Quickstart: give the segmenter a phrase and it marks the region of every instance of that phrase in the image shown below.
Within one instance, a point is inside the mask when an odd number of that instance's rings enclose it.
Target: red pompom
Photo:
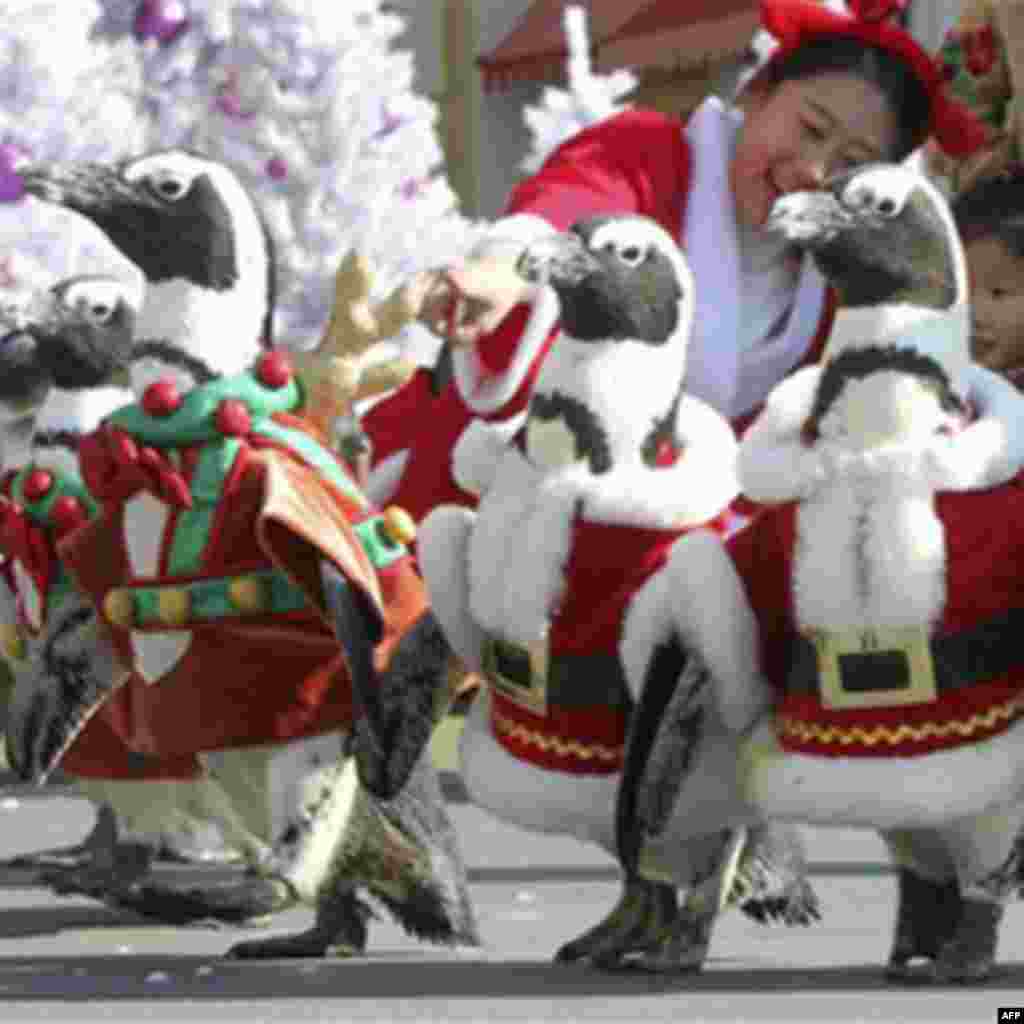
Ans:
[[[223,399],[217,407],[215,422],[217,428],[222,434],[239,437],[247,435],[252,425],[250,413],[245,403],[237,399]]]
[[[141,404],[146,413],[154,417],[166,417],[174,413],[182,405],[182,399],[176,383],[173,379],[167,378],[156,381],[147,388],[143,395]]]
[[[35,502],[44,498],[50,491],[54,483],[52,473],[42,469],[35,469],[29,473],[24,482],[22,488],[24,496],[29,502]]]
[[[285,352],[276,350],[263,355],[258,362],[256,368],[256,375],[259,381],[266,387],[273,389],[278,389],[287,385],[291,380],[294,372],[291,360]]]
[[[54,502],[51,511],[51,518],[58,536],[63,536],[84,523],[89,519],[82,502],[76,497],[69,495],[63,495]]]

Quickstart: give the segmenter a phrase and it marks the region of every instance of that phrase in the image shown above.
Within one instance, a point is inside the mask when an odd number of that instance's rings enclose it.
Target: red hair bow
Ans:
[[[952,156],[967,156],[987,142],[987,133],[981,121],[963,104],[950,95],[939,62],[933,58],[899,25],[889,19],[903,9],[906,0],[848,0],[849,13],[835,11],[814,0],[761,0],[761,19],[763,27],[778,41],[779,47],[771,60],[776,61],[820,37],[846,37],[885,51],[903,61],[922,84],[929,98],[931,111],[929,129],[941,148]]]

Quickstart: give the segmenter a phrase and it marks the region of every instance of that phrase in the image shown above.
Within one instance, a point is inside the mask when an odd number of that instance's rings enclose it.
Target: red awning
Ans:
[[[618,67],[659,66],[685,66],[744,50],[757,24],[757,0],[592,0],[587,4],[588,28],[597,70],[608,71]],[[567,51],[562,22],[564,7],[580,0],[536,0],[508,35],[492,52],[476,60],[483,72],[485,88],[493,88],[511,81],[563,81]]]
[[[595,63],[596,70],[608,71],[621,67],[653,66],[684,67],[742,52],[747,46],[758,24],[758,0],[654,0],[621,27],[611,38],[603,40],[598,48]]]
[[[563,27],[563,9],[574,4],[586,7],[588,32],[592,46],[597,50],[601,41],[609,38],[635,15],[651,4],[651,0],[593,0],[581,4],[579,0],[534,0],[525,14],[501,43],[489,53],[477,58],[477,63],[483,71],[485,89],[498,87],[512,81],[564,81],[565,61],[568,53]]]

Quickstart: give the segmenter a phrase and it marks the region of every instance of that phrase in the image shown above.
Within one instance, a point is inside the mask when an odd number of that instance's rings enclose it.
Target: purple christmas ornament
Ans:
[[[288,171],[287,165],[283,158],[276,156],[267,161],[265,169],[269,177],[277,182],[287,177]]]
[[[25,193],[24,185],[20,175],[17,170],[18,165],[25,160],[27,154],[18,146],[11,144],[0,145],[0,202],[15,202],[21,199]]]
[[[188,10],[184,0],[141,0],[134,21],[134,34],[141,41],[154,39],[163,46],[171,43],[189,28]]]

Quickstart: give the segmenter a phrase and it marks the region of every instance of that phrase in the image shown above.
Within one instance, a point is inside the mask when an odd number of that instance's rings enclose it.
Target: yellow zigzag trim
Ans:
[[[597,759],[614,763],[622,758],[624,748],[609,748],[601,745],[585,746],[573,740],[565,741],[559,738],[528,729],[519,723],[511,721],[492,710],[492,720],[496,730],[511,738],[530,746],[534,746],[547,753],[553,751],[560,757],[575,757],[585,760]]]
[[[882,744],[894,746],[908,740],[918,742],[933,738],[943,739],[952,735],[966,739],[980,731],[991,731],[1001,722],[1007,724],[1024,710],[1024,692],[1003,704],[995,706],[964,721],[951,721],[943,723],[926,722],[919,726],[903,724],[895,728],[885,726],[844,728],[820,725],[787,716],[779,716],[780,735],[792,737],[804,742],[812,740],[828,744],[837,742],[845,747],[856,744],[872,747]]]

